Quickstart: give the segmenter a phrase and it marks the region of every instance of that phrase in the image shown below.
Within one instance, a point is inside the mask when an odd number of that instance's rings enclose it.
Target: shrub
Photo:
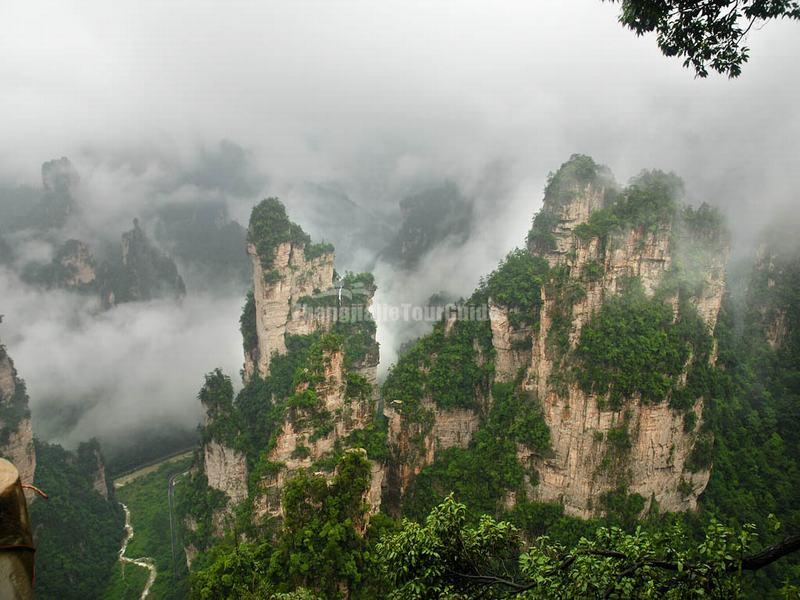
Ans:
[[[607,301],[600,310],[582,330],[580,339],[575,351],[577,362],[573,372],[584,393],[595,392],[608,399],[612,408],[619,409],[624,399],[640,395],[644,402],[658,402],[666,399],[671,391],[679,387],[679,378],[690,356],[700,363],[706,360],[711,343],[710,334],[696,311],[687,302],[681,305],[677,322],[673,322],[673,309],[658,297],[647,298],[640,284],[633,283],[627,291]]]

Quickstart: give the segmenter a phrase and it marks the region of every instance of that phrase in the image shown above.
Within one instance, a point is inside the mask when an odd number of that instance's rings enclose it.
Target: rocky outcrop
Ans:
[[[204,444],[203,451],[203,469],[211,488],[225,493],[229,500],[229,505],[234,505],[247,498],[248,492],[247,484],[248,478],[246,459],[244,455],[220,442],[212,439]]]
[[[62,157],[59,159],[53,159],[42,164],[41,171],[42,184],[45,191],[50,193],[69,194],[78,184],[80,180],[80,176],[67,157]]]
[[[402,497],[406,493],[413,478],[420,473],[423,468],[433,463],[438,452],[453,447],[466,448],[480,425],[481,418],[478,412],[467,409],[440,409],[430,398],[422,401],[422,413],[426,415],[424,419],[410,420],[404,417],[398,407],[387,406],[383,411],[389,421],[388,437],[395,456],[392,467],[390,493]]]
[[[274,250],[274,256],[266,269],[264,257],[260,256],[254,244],[247,244],[252,263],[258,346],[256,356],[251,353],[245,360],[245,373],[252,372],[256,369],[262,377],[269,373],[269,363],[273,353],[284,354],[286,350],[285,335],[307,335],[325,326],[326,321],[317,320],[295,304],[302,298],[333,289],[334,259],[333,252],[327,252],[311,260],[305,259],[305,245],[292,242],[282,242]]]
[[[592,516],[603,508],[598,501],[603,494],[617,488],[621,468],[628,483],[627,492],[639,494],[648,501],[656,500],[661,511],[681,511],[695,508],[698,495],[705,489],[710,473],[706,470],[694,473],[686,469],[686,463],[695,442],[695,431],[685,433],[683,415],[669,407],[668,403],[650,404],[631,402],[625,413],[599,410],[596,397],[586,395],[576,388],[571,388],[565,398],[550,396],[544,404],[545,418],[550,427],[552,443],[552,456],[537,456],[521,446],[517,456],[522,464],[532,461],[539,475],[538,486],[528,486],[528,495],[537,500],[563,503],[567,514],[584,517]],[[616,456],[609,448],[609,432],[625,427],[632,442],[626,456]],[[694,408],[696,415],[703,407],[699,401]]]
[[[94,443],[90,443],[84,452],[88,454],[89,470],[93,474],[92,481],[92,489],[101,495],[104,499],[108,500],[110,493],[110,489],[109,482],[106,475],[106,470],[104,460],[100,451],[99,444]],[[80,449],[79,455],[82,453]]]
[[[699,423],[688,430],[684,427],[684,413],[670,408],[668,396],[655,403],[643,403],[640,398],[628,398],[621,409],[602,408],[595,395],[587,394],[575,382],[564,382],[565,364],[559,362],[558,355],[570,352],[578,343],[582,329],[608,298],[618,293],[623,283],[633,277],[639,278],[646,294],[651,295],[661,284],[675,263],[673,225],[665,221],[654,227],[630,226],[607,236],[588,235],[575,229],[588,221],[592,212],[601,208],[605,190],[591,183],[575,191],[572,199],[560,205],[545,207],[555,222],[552,247],[542,253],[552,267],[559,267],[566,276],[559,288],[544,285],[540,326],[535,336],[526,386],[539,396],[551,434],[552,453],[547,456],[535,456],[521,448],[520,459],[532,461],[539,475],[538,486],[530,488],[530,495],[537,500],[562,502],[569,514],[588,517],[600,510],[598,499],[624,480],[629,491],[657,501],[662,510],[675,511],[693,509],[708,480],[709,471],[688,472],[686,463],[697,439]],[[691,265],[695,269],[703,269],[704,277],[689,299],[712,332],[723,296],[726,250],[721,250],[702,265]],[[609,432],[625,427],[631,445],[625,456],[617,461],[609,447]],[[555,318],[569,321],[567,348],[558,350],[552,333]],[[702,415],[703,398],[697,398],[693,411],[696,416]],[[677,313],[678,300],[676,291],[667,301]],[[564,290],[581,290],[568,298]]]
[[[4,346],[0,345],[0,456],[12,462],[19,472],[21,482],[29,484],[33,482],[36,465],[36,458],[33,440],[33,434],[27,395],[24,383],[18,376],[12,360],[8,355]],[[32,493],[25,491],[29,501],[33,498]]]
[[[203,471],[210,487],[225,492],[232,504],[247,500],[256,523],[284,514],[281,502],[285,481],[302,469],[313,469],[333,478],[332,467],[341,454],[358,444],[350,436],[363,429],[375,434],[378,346],[374,339],[375,328],[368,311],[375,289],[371,274],[348,274],[334,284],[334,252],[329,244],[313,244],[300,227],[289,220],[282,202],[270,197],[254,208],[249,227],[247,251],[252,264],[253,286],[240,320],[245,356],[243,374],[249,414],[260,410],[259,402],[269,407],[262,422],[250,423],[238,413],[231,385],[220,372],[206,381],[216,380],[217,391],[201,394],[208,417],[205,428]],[[372,460],[372,480],[364,500],[377,512],[384,480],[383,465]],[[275,358],[294,353],[281,362],[282,369],[270,372]],[[246,448],[246,454],[236,448]]]
[[[562,503],[568,514],[589,518],[610,509],[622,494],[641,496],[645,511],[656,505],[663,511],[691,510],[708,482],[710,461],[696,452],[711,442],[702,428],[704,377],[715,361],[714,331],[724,291],[728,241],[718,213],[705,205],[695,208],[679,206],[682,185],[675,175],[645,171],[622,190],[607,169],[577,154],[549,178],[542,211],[535,217],[525,250],[514,251],[482,284],[470,301],[488,303],[489,330],[469,327],[476,353],[487,369],[486,380],[473,381],[472,391],[462,384],[447,405],[472,406],[472,410],[441,410],[429,396],[432,380],[439,394],[444,394],[437,356],[459,356],[459,368],[447,362],[447,369],[466,368],[464,342],[452,336],[458,322],[448,315],[440,329],[420,343],[425,352],[398,366],[396,378],[391,372],[384,387],[392,458],[386,496],[392,508],[400,508],[415,476],[437,459],[437,450],[455,446],[480,453],[470,441],[481,427],[506,429],[513,444],[497,451],[516,455],[523,485],[505,490],[496,500],[499,507],[509,508],[522,499]],[[607,360],[609,335],[622,336],[612,347],[643,376],[635,385]],[[642,366],[637,359],[646,348],[681,358]],[[433,470],[424,485],[449,484]],[[615,311],[643,311],[626,323]],[[594,320],[608,306],[613,318]],[[478,352],[490,333],[491,347]],[[653,381],[664,382],[654,392],[648,385]],[[593,335],[582,335],[590,323]],[[650,375],[647,369],[664,369]]]
[[[448,182],[442,185],[423,190],[400,201],[400,224],[398,232],[380,254],[380,258],[403,269],[410,270],[416,268],[425,255],[441,244],[456,248],[463,244],[468,238],[473,225],[473,202],[464,197],[456,185]]]
[[[61,276],[59,283],[62,287],[72,288],[86,286],[94,282],[97,276],[95,263],[89,246],[85,243],[78,240],[68,240],[61,247],[55,259],[60,268]]]
[[[319,403],[312,409],[294,407],[290,408],[275,441],[274,447],[268,457],[270,462],[282,467],[260,483],[260,496],[255,501],[255,516],[260,519],[266,515],[277,516],[281,515],[280,494],[284,481],[299,469],[310,468],[321,459],[333,455],[337,450],[337,444],[347,439],[349,435],[372,424],[375,416],[375,401],[372,393],[354,397],[348,395],[343,349],[325,351],[322,358],[323,368],[321,380],[312,386]],[[376,512],[380,506],[380,491],[383,480],[383,466],[373,461],[372,478],[369,495],[369,504]],[[309,388],[309,384],[303,383],[295,390],[300,394]],[[322,421],[313,417],[320,414],[325,415]]]
[[[514,380],[521,368],[525,368],[530,364],[532,347],[532,328],[527,326],[514,327],[511,323],[509,318],[510,310],[489,300],[489,316],[492,334],[492,345],[495,351],[495,380],[499,382],[506,382]]]
[[[121,257],[104,264],[99,277],[101,298],[105,307],[110,307],[123,302],[143,301],[165,297],[179,298],[185,295],[186,287],[174,261],[152,243],[140,226],[138,219],[134,219],[133,229],[123,234],[121,242]]]
[[[33,209],[31,216],[31,222],[42,228],[58,228],[63,227],[71,216],[78,212],[78,207],[73,195],[81,178],[67,157],[44,162],[41,169],[43,192],[41,200]]]

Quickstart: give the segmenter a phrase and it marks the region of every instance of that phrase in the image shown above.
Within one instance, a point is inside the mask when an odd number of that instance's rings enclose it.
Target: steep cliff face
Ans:
[[[514,250],[483,282],[466,304],[487,309],[488,321],[457,319],[441,323],[393,368],[383,388],[392,457],[388,490],[400,497],[393,507],[426,502],[449,489],[459,489],[463,497],[489,511],[506,509],[523,500],[559,501],[569,514],[586,517],[611,510],[627,497],[639,513],[656,504],[663,511],[691,510],[710,477],[708,459],[700,449],[711,443],[702,418],[709,371],[714,366],[716,346],[712,336],[723,295],[727,240],[717,213],[706,206],[695,209],[679,206],[682,184],[675,176],[646,171],[623,189],[615,183],[610,172],[587,157],[575,156],[549,178],[543,207],[534,220],[526,250]],[[488,467],[504,474],[502,478],[482,483],[479,471]],[[454,468],[463,471],[462,481],[451,480]]]
[[[90,249],[87,244],[78,240],[69,240],[62,245],[55,259],[60,267],[63,275],[60,283],[63,287],[72,288],[86,286],[92,284],[97,277],[95,262]]]
[[[405,198],[400,202],[401,220],[399,231],[381,253],[380,257],[390,263],[407,270],[416,268],[425,255],[439,244],[448,244],[456,248],[466,241],[473,225],[473,203],[464,197],[456,185],[451,182],[439,186],[430,188]]]
[[[212,439],[205,443],[203,447],[203,470],[206,475],[209,487],[224,493],[229,500],[231,504],[235,504],[247,497],[247,468],[245,456],[241,453],[223,443]]]
[[[254,527],[265,525],[270,518],[283,516],[282,494],[286,481],[303,469],[333,477],[337,461],[351,448],[366,448],[371,466],[371,478],[365,498],[375,512],[379,508],[384,477],[385,432],[376,415],[378,347],[375,337],[375,324],[368,311],[375,289],[371,274],[348,274],[334,282],[333,249],[329,244],[313,244],[303,230],[289,220],[281,202],[268,198],[254,209],[248,234],[248,248],[253,270],[253,291],[248,296],[240,322],[245,353],[244,388],[235,398],[230,380],[218,371],[207,376],[201,396],[207,416],[204,432],[203,460],[199,470],[210,489],[225,493],[225,506],[211,515],[190,515],[187,523],[207,522],[214,530],[235,503],[247,507]]]
[[[491,375],[493,367],[490,355],[492,334],[485,308],[477,315],[452,313],[435,325],[433,332],[417,341],[391,370],[382,388],[385,415],[388,420],[388,444],[391,458],[387,475],[386,503],[392,512],[399,514],[416,478],[427,468],[435,464],[442,454],[455,449],[466,449],[484,420],[487,409]],[[470,316],[479,318],[470,321]]]
[[[434,463],[437,453],[452,448],[466,448],[481,423],[480,413],[476,410],[464,409],[439,409],[433,400],[427,398],[422,401],[422,410],[430,416],[428,420],[421,422],[410,422],[404,419],[402,413],[390,407],[386,407],[384,412],[389,420],[389,439],[394,447],[396,458],[391,483],[391,493],[402,497],[406,494],[414,478],[426,467]]]
[[[13,363],[2,344],[0,344],[0,455],[13,463],[19,472],[21,481],[25,483],[33,483],[36,464],[36,459],[28,400],[24,382],[19,378]],[[30,492],[26,492],[29,502],[33,497]]]
[[[299,382],[289,403],[289,408],[274,441],[274,446],[267,458],[275,467],[274,472],[260,481],[258,497],[254,501],[254,516],[260,520],[267,516],[281,516],[280,492],[285,481],[300,469],[324,470],[323,461],[339,454],[352,436],[371,427],[375,418],[375,402],[371,387],[367,381],[354,373],[348,375],[343,348],[331,340],[330,345],[322,350],[317,369],[306,370],[304,380]],[[385,471],[380,463],[372,461],[372,475],[369,497],[370,505],[374,511],[380,507],[380,493]]]
[[[769,229],[764,241],[759,245],[746,299],[749,334],[763,337],[772,349],[778,351],[784,349],[791,338],[791,333],[798,330],[798,320],[795,309],[796,301],[799,295],[797,282],[800,277],[800,245],[796,240],[796,219],[787,218],[781,227],[774,226]]]
[[[637,390],[609,406],[606,390],[576,381],[573,372],[584,329],[612,296],[617,296],[635,279],[648,299],[655,297],[672,308],[673,322],[685,319],[678,305],[686,300],[702,319],[708,332],[714,329],[723,293],[727,245],[715,231],[702,231],[704,217],[671,207],[674,193],[668,177],[633,185],[615,205],[649,200],[660,193],[664,212],[615,223],[613,228],[604,229],[603,221],[618,217],[607,205],[607,182],[576,183],[568,200],[559,202],[546,197],[543,211],[552,225],[548,248],[536,248],[552,267],[549,285],[543,286],[541,322],[533,343],[533,352],[526,385],[540,397],[552,440],[552,455],[533,457],[539,476],[538,485],[529,490],[534,499],[563,502],[567,513],[587,517],[602,509],[599,499],[619,488],[657,502],[661,510],[674,511],[693,509],[708,480],[709,470],[687,468],[699,434],[704,397],[690,396],[679,409],[671,399],[677,389],[686,388],[688,374],[698,361],[714,363],[713,353],[701,356],[695,347],[681,370],[670,374],[676,385],[660,396],[645,399]],[[659,364],[639,365],[640,369],[658,370]]]
[[[247,497],[247,487],[248,473],[245,455],[237,445],[237,414],[233,403],[234,395],[231,379],[218,370],[207,375],[205,383],[199,395],[205,416],[203,431],[202,460],[201,469],[206,478],[208,487],[224,494],[224,507],[231,507]]]
[[[326,252],[307,261],[305,254],[305,244],[286,241],[275,247],[272,258],[259,255],[256,245],[248,243],[248,253],[252,259],[257,345],[246,354],[245,373],[251,374],[255,369],[263,377],[268,375],[272,353],[286,354],[285,335],[307,335],[323,327],[327,321],[316,319],[295,306],[300,299],[324,292],[329,292],[333,289],[334,261],[333,252]]]
[[[90,483],[93,490],[99,494],[106,500],[110,498],[114,503],[113,492],[113,488],[106,475],[105,461],[99,443],[95,438],[89,441],[81,443],[78,448],[76,453],[78,462],[82,472],[84,473]]]
[[[495,351],[495,380],[499,382],[508,382],[513,380],[521,368],[527,367],[531,361],[533,327],[526,325],[513,325],[511,310],[504,306],[497,304],[490,298],[488,306],[492,335],[492,345]]]

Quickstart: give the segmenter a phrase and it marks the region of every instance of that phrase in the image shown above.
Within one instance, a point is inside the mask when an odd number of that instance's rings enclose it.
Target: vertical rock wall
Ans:
[[[33,483],[36,464],[32,427],[28,403],[28,399],[23,382],[19,379],[13,362],[6,352],[5,347],[0,344],[0,456],[12,462],[19,472],[21,481],[28,484]],[[31,493],[26,491],[29,502],[33,497]]]
[[[253,243],[248,245],[248,252],[252,262],[258,348],[257,357],[247,357],[245,363],[245,373],[257,371],[263,377],[269,373],[269,363],[273,353],[284,354],[286,350],[285,337],[286,333],[297,335],[311,333],[323,325],[293,311],[293,305],[302,297],[329,290],[333,287],[334,255],[330,252],[311,260],[305,260],[304,246],[284,241],[275,250],[270,269],[266,269]]]
[[[466,448],[482,421],[478,412],[467,409],[439,409],[431,399],[427,398],[422,403],[422,411],[430,417],[423,423],[403,419],[403,415],[392,407],[386,407],[384,412],[389,421],[389,441],[396,458],[390,473],[390,495],[401,497],[406,493],[412,480],[425,467],[433,463],[438,452],[454,447]]]
[[[313,425],[306,411],[295,408],[289,410],[276,439],[275,445],[269,455],[269,460],[273,463],[282,465],[280,470],[262,481],[260,485],[260,494],[255,503],[255,517],[261,519],[266,515],[275,516],[282,514],[280,503],[280,492],[286,479],[299,469],[308,468],[321,459],[331,455],[337,450],[337,444],[357,430],[366,428],[373,423],[375,414],[375,403],[373,394],[363,397],[348,397],[343,349],[323,352],[324,371],[321,382],[314,384],[313,388],[320,403],[319,408],[327,412],[331,417],[322,431]],[[372,479],[369,497],[370,506],[376,511],[380,505],[380,491],[384,477],[383,466],[373,462]],[[303,383],[296,390],[301,392],[309,386]]]
[[[209,485],[226,492],[233,502],[249,499],[253,506],[253,516],[256,521],[282,515],[281,498],[284,483],[296,470],[309,468],[319,461],[336,456],[347,447],[347,438],[355,431],[369,427],[374,423],[377,399],[376,391],[378,355],[377,345],[355,364],[346,364],[345,347],[326,348],[322,357],[324,368],[318,379],[297,386],[294,391],[300,395],[310,387],[318,403],[314,408],[292,406],[287,398],[264,398],[264,402],[283,405],[283,419],[276,424],[270,439],[262,440],[267,454],[251,457],[251,462],[268,463],[252,490],[248,490],[247,457],[220,442],[206,444],[204,462]],[[287,354],[287,336],[299,336],[328,331],[336,325],[332,313],[343,306],[342,293],[353,295],[353,290],[340,290],[334,287],[334,253],[327,249],[310,259],[306,257],[309,241],[299,228],[289,222],[280,202],[268,199],[271,221],[259,222],[260,231],[273,234],[278,226],[296,232],[292,241],[279,241],[270,249],[249,242],[247,249],[253,268],[253,299],[246,309],[248,327],[254,327],[253,334],[247,334],[249,348],[245,349],[244,377],[247,383],[254,375],[269,377],[272,357]],[[384,475],[382,465],[373,462],[372,479],[367,500],[374,511],[379,508]],[[369,387],[368,393],[349,394],[347,385],[352,376],[361,376]],[[368,310],[374,290],[358,288]],[[346,347],[348,330],[337,329]],[[257,236],[251,219],[251,236]],[[311,299],[307,306],[303,298]]]
[[[245,455],[216,440],[210,440],[203,446],[203,468],[207,478],[209,487],[224,492],[229,499],[230,504],[235,504],[246,498],[248,493],[247,484],[248,475]]]
[[[699,424],[684,432],[683,413],[671,409],[667,397],[658,403],[645,404],[638,398],[630,398],[620,410],[600,409],[596,396],[584,393],[576,383],[569,383],[565,393],[556,386],[553,341],[549,336],[556,313],[565,310],[564,298],[557,294],[549,295],[545,285],[540,326],[534,339],[527,386],[539,395],[552,436],[552,455],[533,457],[539,476],[539,485],[529,491],[538,500],[562,502],[569,514],[587,517],[597,512],[599,495],[614,489],[616,478],[604,472],[603,463],[608,454],[605,440],[610,430],[626,426],[631,439],[631,450],[621,467],[628,470],[629,491],[657,501],[662,510],[675,511],[693,509],[709,478],[709,471],[693,473],[686,470],[685,464],[698,435]],[[634,276],[639,278],[647,294],[652,294],[674,263],[673,230],[667,223],[649,231],[639,227],[629,228],[602,241],[597,237],[583,239],[574,233],[577,226],[588,221],[589,215],[600,207],[604,191],[590,184],[576,193],[574,199],[560,206],[548,207],[556,218],[553,249],[542,254],[553,267],[567,268],[569,283],[579,284],[585,292],[568,307],[570,349],[577,344],[583,327],[609,297],[619,292],[621,280]],[[705,275],[697,291],[690,299],[712,332],[715,325],[724,289],[725,252],[702,266]],[[703,398],[698,398],[693,411],[699,416],[702,412]],[[670,301],[677,311],[677,296]]]

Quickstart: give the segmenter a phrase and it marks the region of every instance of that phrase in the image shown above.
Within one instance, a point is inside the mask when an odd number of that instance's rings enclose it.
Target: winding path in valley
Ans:
[[[132,558],[125,556],[126,549],[130,541],[134,535],[134,531],[130,519],[130,512],[126,504],[120,503],[125,513],[125,530],[126,534],[119,552],[119,560],[124,563],[129,563],[149,570],[149,577],[140,597],[143,600],[148,596],[157,574],[155,565],[152,559],[148,557]]]

